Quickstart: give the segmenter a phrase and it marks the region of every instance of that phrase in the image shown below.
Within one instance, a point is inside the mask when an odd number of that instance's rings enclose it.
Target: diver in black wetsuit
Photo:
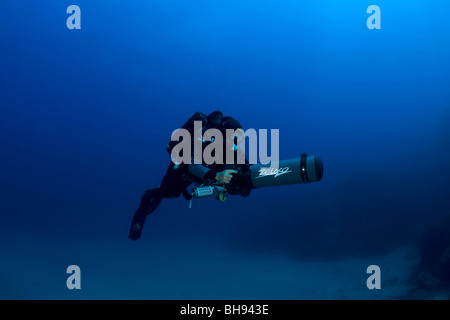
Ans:
[[[129,235],[129,239],[136,240],[140,238],[146,217],[156,210],[163,198],[177,198],[182,194],[188,201],[193,197],[187,192],[186,188],[193,182],[200,183],[217,181],[223,183],[228,184],[232,181],[233,175],[238,172],[232,168],[227,170],[225,165],[183,164],[176,165],[171,162],[163,179],[160,186],[153,189],[149,189],[145,191],[141,199],[141,203],[135,213],[131,225]],[[221,111],[214,111],[206,117],[204,114],[197,112],[183,127],[193,132],[193,120],[199,120],[204,123],[203,132],[211,128],[216,128],[223,132],[227,129],[243,129],[238,121],[230,117],[224,117]],[[240,190],[234,182],[230,187],[237,193],[246,196],[250,193],[251,188]],[[169,154],[176,143],[172,141],[167,145],[167,150]]]

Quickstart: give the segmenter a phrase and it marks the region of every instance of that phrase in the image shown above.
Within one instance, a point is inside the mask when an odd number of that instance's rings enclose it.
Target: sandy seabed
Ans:
[[[244,300],[365,299],[404,299],[410,289],[408,278],[412,269],[417,262],[417,255],[409,248],[400,248],[385,255],[372,258],[352,258],[330,261],[302,261],[283,256],[240,251],[217,243],[205,243],[197,241],[130,241],[122,240],[79,242],[75,239],[63,241],[44,240],[38,241],[22,241],[15,243],[10,239],[9,244],[3,240],[0,272],[1,299],[140,299],[177,300],[182,299],[205,300]],[[79,265],[81,272],[81,290],[69,290],[65,284],[69,275],[66,270],[69,265]],[[368,289],[366,282],[369,276],[366,269],[372,264],[380,267],[381,289]]]

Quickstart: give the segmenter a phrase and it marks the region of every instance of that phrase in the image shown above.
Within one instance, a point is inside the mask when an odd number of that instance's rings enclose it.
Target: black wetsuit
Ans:
[[[129,236],[130,240],[136,240],[140,238],[146,217],[154,211],[159,205],[163,198],[176,198],[183,194],[186,198],[188,195],[186,189],[195,179],[186,172],[186,165],[181,165],[176,169],[174,168],[175,164],[171,162],[163,179],[159,187],[152,189],[145,190],[144,194],[142,195],[140,204],[135,213],[131,224]]]
[[[156,210],[163,198],[177,198],[182,194],[188,201],[192,196],[185,190],[190,184],[194,183],[214,182],[216,173],[226,169],[231,169],[230,165],[223,165],[215,164],[210,166],[199,164],[181,164],[175,167],[175,163],[171,162],[163,179],[159,187],[146,190],[141,198],[141,202],[134,215],[131,225],[129,235],[129,239],[136,240],[140,238],[145,221],[147,216]],[[244,173],[248,168],[248,164],[239,166],[240,176],[232,179],[231,183],[226,186],[230,194],[239,194],[247,197],[251,190],[250,184],[248,180],[249,176]],[[211,120],[209,126],[211,129]],[[209,116],[214,115],[217,111]],[[218,126],[216,122],[215,126]]]

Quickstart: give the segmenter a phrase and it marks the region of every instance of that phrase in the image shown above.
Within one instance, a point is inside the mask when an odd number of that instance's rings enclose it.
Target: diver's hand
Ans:
[[[218,182],[225,183],[229,183],[233,177],[233,173],[234,174],[238,172],[234,170],[225,170],[216,174],[215,178]]]

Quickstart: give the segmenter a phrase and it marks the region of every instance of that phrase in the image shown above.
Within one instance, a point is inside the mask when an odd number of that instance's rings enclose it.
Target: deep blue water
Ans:
[[[403,246],[415,246],[424,228],[450,212],[450,29],[448,25],[450,2],[442,0],[377,1],[236,1],[116,1],[24,1],[2,0],[0,4],[0,64],[1,68],[0,167],[0,230],[1,236],[0,297],[5,299],[78,298],[150,298],[154,299],[205,298],[306,298],[309,292],[279,289],[262,296],[268,282],[259,281],[246,285],[237,263],[227,275],[243,288],[210,294],[208,282],[222,277],[214,271],[216,258],[206,255],[205,246],[217,254],[245,255],[250,262],[253,254],[274,255],[300,262],[377,257]],[[208,113],[218,109],[236,118],[247,128],[280,130],[280,159],[298,158],[302,152],[322,157],[325,167],[323,180],[318,183],[257,189],[247,198],[231,197],[224,203],[211,199],[195,200],[191,209],[183,198],[163,201],[157,211],[147,219],[142,239],[135,243],[127,239],[129,224],[143,191],[159,184],[171,159],[164,149],[172,132],[196,111]],[[77,293],[65,288],[65,267],[76,263],[83,271],[83,289]],[[81,30],[68,30],[66,8],[74,3],[81,8]],[[381,30],[368,30],[366,8],[373,3],[381,8]],[[181,270],[187,260],[193,270],[211,270],[211,275],[188,281]],[[156,285],[158,272],[172,273],[175,280]],[[107,279],[95,280],[102,270],[108,270]],[[178,288],[188,291],[195,286],[197,292],[186,296]],[[135,276],[137,270],[148,276]]]

